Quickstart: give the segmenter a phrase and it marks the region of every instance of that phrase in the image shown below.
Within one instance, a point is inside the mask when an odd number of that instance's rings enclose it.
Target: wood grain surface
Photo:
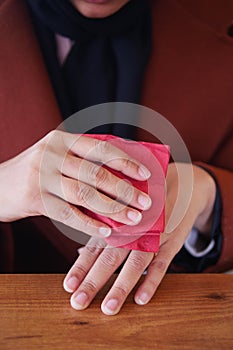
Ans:
[[[62,285],[63,275],[0,275],[0,350],[17,349],[38,349],[66,350],[87,349],[147,349],[168,350],[172,349],[229,350],[233,349],[233,275],[216,274],[186,275],[167,275],[152,301],[146,306],[137,306],[133,301],[133,294],[131,294],[121,312],[116,316],[106,316],[100,312],[100,304],[105,292],[110,286],[110,282],[106,287],[96,298],[90,307],[84,311],[76,311],[71,308],[69,302],[69,295],[63,291]]]

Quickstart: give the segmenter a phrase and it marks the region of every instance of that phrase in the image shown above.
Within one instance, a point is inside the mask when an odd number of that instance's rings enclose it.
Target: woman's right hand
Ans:
[[[111,168],[117,170],[134,179],[143,181],[150,177],[150,172],[141,164],[131,158],[125,153],[108,142],[60,131],[53,131],[31,147],[14,158],[10,160],[0,164],[0,221],[7,222],[30,216],[44,215],[93,236],[108,237],[111,233],[111,229],[105,224],[87,216],[76,206],[80,206],[128,225],[137,225],[141,219],[141,213],[136,209],[143,210],[149,209],[151,202],[149,196],[116,176],[97,163],[107,164]]]

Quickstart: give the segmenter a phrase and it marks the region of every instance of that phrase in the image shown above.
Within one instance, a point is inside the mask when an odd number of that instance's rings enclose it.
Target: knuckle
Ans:
[[[146,263],[144,258],[140,255],[132,257],[131,258],[129,262],[131,266],[131,268],[137,271],[144,271],[144,270],[146,267]]]
[[[61,178],[61,191],[64,196],[64,197],[67,202],[71,202],[76,198],[76,194],[78,190],[78,186],[76,182],[72,181],[70,181],[67,185],[66,178],[62,177]]]
[[[97,234],[97,227],[95,223],[95,220],[93,219],[89,216],[85,215],[81,215],[80,217],[79,215],[79,229],[86,233],[90,235],[94,235]]]
[[[123,190],[122,194],[124,197],[124,201],[129,203],[132,199],[133,198],[134,190],[133,186],[130,185],[126,183]]]
[[[67,222],[71,223],[69,222],[73,221],[74,215],[72,208],[68,205],[66,205],[62,207],[60,211],[60,217],[62,221],[66,223]]]
[[[90,173],[90,176],[91,178],[95,183],[98,186],[105,184],[107,182],[108,174],[108,173],[103,167],[95,165],[96,166],[92,166]]]
[[[94,256],[94,257],[99,255],[100,251],[101,251],[101,247],[96,245],[86,245],[86,248],[85,246],[88,255],[90,256]]]
[[[132,166],[132,161],[128,158],[123,158],[122,161],[122,166],[123,170],[125,168],[131,168]]]
[[[45,136],[43,140],[47,147],[47,148],[49,147],[53,150],[57,150],[57,146],[65,146],[65,141],[67,138],[67,133],[63,132],[65,131],[57,130],[52,130]]]
[[[120,253],[116,250],[115,249],[113,250],[109,248],[110,249],[106,249],[104,253],[100,256],[100,260],[102,264],[108,268],[115,268],[120,264],[121,260]]]
[[[87,275],[88,271],[89,270],[82,265],[78,264],[76,265],[74,265],[73,270],[74,275],[82,276],[82,277]]]
[[[79,184],[76,188],[76,197],[79,203],[86,203],[91,199],[93,194],[92,191],[91,187],[88,186],[83,184]]]
[[[45,140],[48,141],[58,137],[58,135],[62,134],[60,133],[62,132],[57,130],[53,130],[51,131],[45,136]]]
[[[120,294],[123,298],[127,297],[130,291],[126,286],[127,285],[122,286],[124,285],[117,285],[113,288],[116,290],[117,294]]]
[[[34,147],[32,155],[33,160],[36,160],[37,162],[37,168],[38,166],[38,160],[40,160],[43,153],[44,153],[45,149],[45,143],[41,141],[36,144],[36,147]]]
[[[61,165],[61,171],[62,173],[66,173],[66,170],[69,169],[74,169],[72,168],[76,167],[76,158],[72,156],[67,153],[64,157],[64,159]]]
[[[125,207],[121,204],[116,202],[117,201],[112,201],[109,205],[109,214],[113,215],[112,214],[116,215],[114,214],[119,214],[124,208]]]
[[[162,274],[166,272],[168,266],[168,262],[166,260],[162,259],[156,259],[149,265],[155,267],[158,272]]]
[[[105,141],[98,141],[97,146],[100,152],[104,154],[108,154],[112,152],[112,146],[109,142]]]
[[[97,284],[92,280],[91,280],[87,279],[89,280],[84,280],[83,284],[82,285],[83,289],[90,291],[92,293],[96,293],[98,291]]]
[[[50,138],[56,136],[57,134],[57,130],[51,130],[51,131],[47,133],[46,137]]]
[[[93,219],[88,216],[81,216],[80,219],[80,229],[86,230],[85,231],[85,232],[89,231],[88,232],[93,228]]]

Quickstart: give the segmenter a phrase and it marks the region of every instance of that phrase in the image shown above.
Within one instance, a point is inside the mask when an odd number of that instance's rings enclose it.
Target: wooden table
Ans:
[[[89,309],[79,312],[72,309],[69,304],[69,295],[63,291],[62,286],[63,275],[0,275],[0,350],[14,349],[31,350],[50,349],[54,350],[99,349],[147,349],[168,350],[172,349],[229,350],[233,349],[233,275],[215,274],[203,274],[201,275],[167,275],[152,301],[146,306],[138,306],[134,304],[132,294],[128,299],[120,314],[116,316],[106,316],[100,312],[100,303],[103,297],[103,291],[98,295]]]

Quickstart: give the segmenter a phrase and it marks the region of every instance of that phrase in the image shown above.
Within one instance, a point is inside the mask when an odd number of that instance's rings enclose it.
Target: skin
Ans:
[[[124,265],[116,280],[104,299],[101,306],[102,311],[107,315],[116,315],[120,310],[130,292],[141,277],[143,272],[147,267],[147,274],[135,294],[135,302],[139,305],[144,305],[148,303],[156,291],[164,276],[171,261],[183,245],[193,225],[200,230],[207,239],[211,225],[213,208],[215,199],[216,189],[215,183],[212,177],[205,171],[196,166],[193,166],[193,172],[194,180],[192,196],[188,207],[179,225],[172,230],[165,231],[161,236],[160,249],[157,254],[134,251],[106,246],[103,240],[92,238],[86,246],[80,250],[80,255],[67,275],[64,281],[64,287],[66,291],[72,294],[70,301],[73,308],[78,310],[82,310],[88,307],[97,293],[104,285],[117,268],[125,261]],[[127,2],[118,0],[107,1],[102,4],[95,4],[91,1],[79,0],[72,0],[73,4],[84,16],[101,18],[111,15]],[[177,173],[185,177],[188,170],[186,164],[170,164],[168,169],[167,180],[166,213],[166,222],[168,222],[177,197],[179,183]],[[185,182],[181,191],[187,191]]]
[[[149,197],[125,183],[120,194],[118,189],[117,194],[122,200],[123,204],[117,203],[113,200],[118,179],[110,173],[97,166],[95,162],[108,162],[109,167],[121,171],[133,179],[144,180],[150,177],[149,171],[115,147],[106,143],[77,136],[58,131],[53,131],[34,145],[16,157],[0,165],[0,221],[9,222],[30,216],[45,215],[91,235],[90,241],[81,251],[80,255],[64,280],[64,288],[71,294],[71,304],[74,309],[81,310],[87,308],[95,296],[118,267],[125,261],[123,268],[102,303],[101,308],[106,315],[114,315],[119,312],[128,295],[140,278],[143,272],[147,268],[147,274],[135,294],[135,302],[139,305],[145,305],[151,299],[162,280],[172,259],[181,248],[192,227],[196,227],[208,237],[211,222],[216,190],[214,181],[210,175],[202,169],[193,166],[194,182],[192,196],[188,207],[179,225],[172,230],[166,230],[161,236],[160,251],[156,254],[110,247],[106,247],[103,238],[111,234],[109,228],[101,222],[89,218],[77,209],[77,205],[93,209],[93,203],[89,201],[96,193],[97,189],[104,190],[105,197],[98,202],[94,211],[100,211],[115,220],[130,225],[137,225],[141,219],[141,215],[138,210],[148,209],[151,204]],[[129,1],[123,0],[109,0],[96,2],[84,0],[72,0],[73,5],[86,17],[101,18],[112,15]],[[178,192],[178,184],[177,169],[185,176],[187,172],[187,164],[170,164],[167,177],[166,218],[168,223]],[[130,193],[130,209],[125,199],[125,193]],[[129,215],[129,211],[133,211],[134,215]],[[182,190],[187,191],[184,184]],[[47,161],[43,164],[44,156]]]
[[[104,244],[102,240],[91,239],[88,245],[81,249],[79,257],[67,275],[64,281],[64,287],[67,292],[72,293],[71,300],[71,306],[77,310],[82,310],[88,307],[97,293],[104,285],[117,268],[126,260],[122,269],[110,290],[104,299],[101,306],[102,312],[108,315],[114,315],[119,312],[127,297],[140,278],[145,269],[148,268],[145,278],[137,290],[134,297],[135,301],[138,305],[144,305],[148,303],[153,296],[162,280],[172,260],[181,248],[193,225],[203,232],[208,236],[208,232],[211,222],[216,190],[214,181],[210,175],[202,169],[193,165],[194,182],[192,196],[187,210],[178,226],[171,231],[162,233],[159,252],[157,254],[137,251],[131,251],[120,248],[107,247],[103,248]],[[168,221],[177,197],[178,185],[177,169],[184,177],[188,169],[186,164],[170,164],[167,177],[166,220]],[[186,191],[186,187],[181,190]]]
[[[90,0],[71,0],[72,3],[83,16],[91,18],[103,18],[111,15],[118,11],[121,7],[125,5],[129,0],[98,0],[94,1]]]
[[[119,222],[135,226],[141,219],[142,215],[137,209],[148,209],[151,204],[149,196],[133,187],[127,182],[122,181],[101,166],[97,166],[95,162],[107,162],[108,166],[141,181],[150,176],[149,171],[142,165],[130,158],[123,152],[109,143],[86,137],[58,131],[53,131],[34,145],[16,157],[0,165],[0,221],[7,222],[31,216],[44,215],[90,235],[98,237],[108,237],[111,233],[110,228],[101,222],[93,219],[82,213],[76,206],[81,206],[111,218]],[[123,203],[119,203],[112,199],[118,196]],[[105,193],[98,193],[99,190]],[[126,192],[129,196],[127,200]],[[120,180],[120,186],[117,185]]]

